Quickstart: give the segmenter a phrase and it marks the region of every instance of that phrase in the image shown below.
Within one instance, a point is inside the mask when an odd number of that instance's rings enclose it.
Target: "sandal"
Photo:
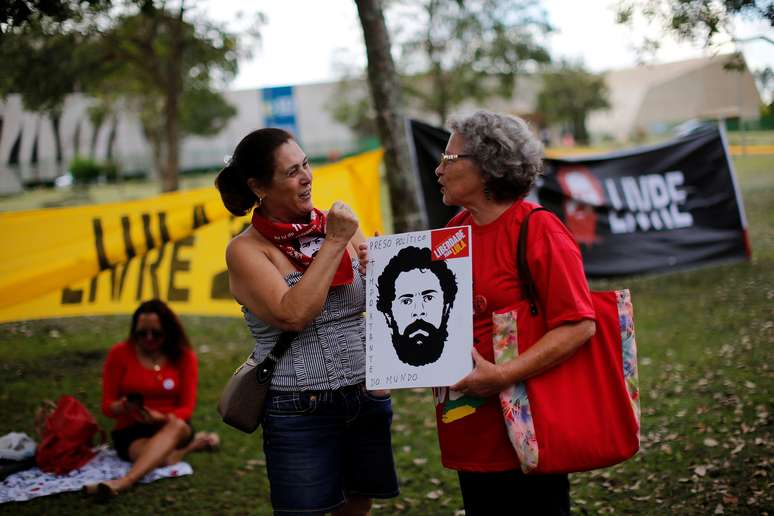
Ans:
[[[212,432],[207,434],[207,450],[211,452],[218,451],[220,446],[220,436],[216,433]]]
[[[108,484],[103,482],[100,482],[96,484],[91,484],[83,486],[82,491],[86,496],[93,496],[96,501],[104,503],[119,495],[119,491]]]
[[[203,431],[195,433],[194,440],[202,440],[202,446],[195,449],[202,450],[206,451],[213,452],[218,450],[220,445],[220,438],[218,434],[213,432],[205,432]]]

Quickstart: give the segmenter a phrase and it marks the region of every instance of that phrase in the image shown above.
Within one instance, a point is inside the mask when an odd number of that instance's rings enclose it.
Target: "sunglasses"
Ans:
[[[161,340],[164,336],[163,331],[154,329],[140,330],[139,329],[134,331],[133,335],[136,340],[141,340],[145,338],[156,340]]]
[[[447,163],[456,161],[457,160],[465,158],[471,158],[474,156],[470,154],[448,154],[442,153],[440,162],[438,166],[445,166]]]

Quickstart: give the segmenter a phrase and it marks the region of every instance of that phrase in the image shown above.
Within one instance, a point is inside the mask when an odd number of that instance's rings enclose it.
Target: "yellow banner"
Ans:
[[[227,242],[249,223],[249,217],[234,218],[223,207],[215,187],[166,194],[131,202],[18,212],[0,214],[0,228],[5,244],[0,251],[0,322],[53,317],[131,313],[140,301],[154,297],[167,301],[178,313],[208,315],[239,315],[238,306],[229,293],[224,255]],[[382,151],[373,151],[314,169],[314,205],[326,210],[337,199],[350,205],[359,218],[361,228],[366,235],[383,230],[379,173]]]

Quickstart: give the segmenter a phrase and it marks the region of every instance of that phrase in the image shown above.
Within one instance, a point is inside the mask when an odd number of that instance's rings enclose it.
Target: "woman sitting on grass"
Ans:
[[[188,452],[218,447],[219,441],[217,434],[202,432],[194,434],[190,421],[195,406],[198,377],[198,364],[180,320],[165,303],[159,300],[151,300],[141,304],[132,316],[129,338],[113,346],[108,355],[103,372],[102,410],[106,416],[117,419],[112,435],[113,444],[119,457],[134,464],[124,477],[86,486],[84,492],[107,498],[126,490],[150,471],[158,467],[178,463]]]

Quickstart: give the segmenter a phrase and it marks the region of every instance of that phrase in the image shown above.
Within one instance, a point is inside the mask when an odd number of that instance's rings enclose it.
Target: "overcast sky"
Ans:
[[[240,73],[230,87],[234,90],[329,81],[337,78],[336,60],[348,60],[362,66],[366,58],[354,0],[254,0],[250,3],[239,0],[208,0],[206,8],[213,18],[226,22],[235,28],[253,15],[252,8],[266,14],[267,22],[260,30],[262,43],[254,52],[253,58],[240,64]],[[615,23],[613,6],[616,0],[544,0],[550,23],[557,29],[548,41],[553,58],[563,57],[582,59],[591,70],[596,71],[634,66],[637,62],[632,31]],[[667,62],[706,55],[706,51],[699,47],[662,40],[662,48],[654,62]],[[750,68],[774,67],[774,46],[763,42],[745,44],[742,48]],[[754,24],[746,23],[736,28],[740,38],[759,33],[774,36],[765,23]],[[728,46],[724,50],[732,51],[734,47]]]

